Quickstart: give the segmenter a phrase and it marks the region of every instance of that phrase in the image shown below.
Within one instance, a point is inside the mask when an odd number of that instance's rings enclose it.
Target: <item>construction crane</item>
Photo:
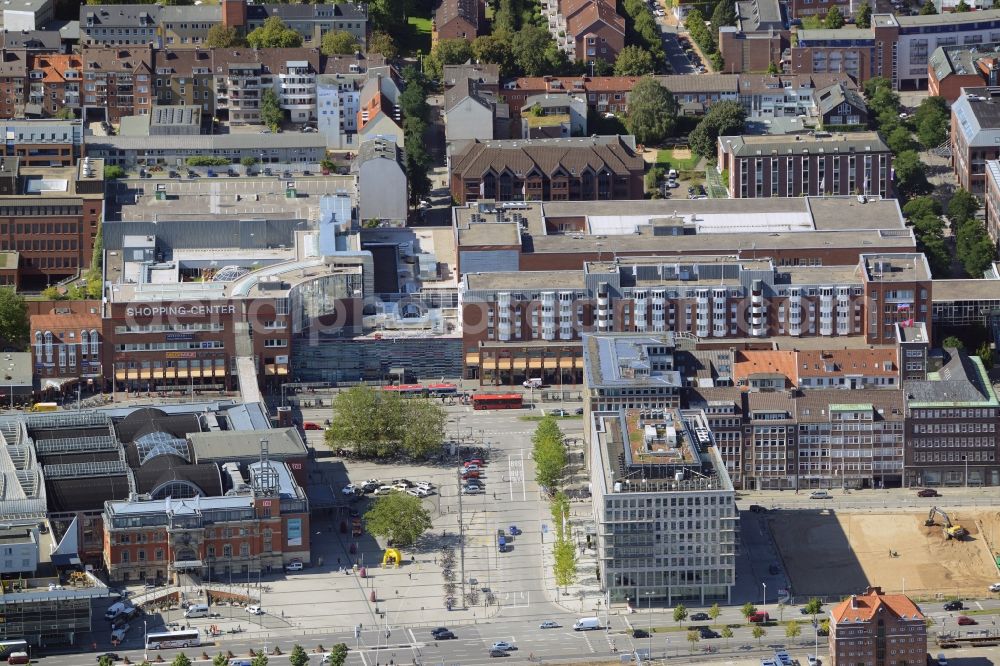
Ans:
[[[924,526],[933,526],[936,524],[934,518],[935,514],[940,515],[944,522],[944,528],[947,539],[960,539],[968,535],[968,530],[961,526],[956,524],[952,524],[949,516],[936,506],[931,508],[927,519]]]

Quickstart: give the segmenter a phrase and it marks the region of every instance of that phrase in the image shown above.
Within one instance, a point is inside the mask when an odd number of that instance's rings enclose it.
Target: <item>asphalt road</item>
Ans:
[[[678,28],[665,22],[662,18],[658,18],[657,21],[660,27],[664,49],[669,63],[674,74],[689,74],[694,73],[694,68],[692,63],[684,51],[678,39]]]

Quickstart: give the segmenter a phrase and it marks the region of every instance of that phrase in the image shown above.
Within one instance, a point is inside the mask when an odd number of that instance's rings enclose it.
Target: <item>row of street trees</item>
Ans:
[[[399,97],[403,118],[405,164],[409,186],[409,199],[411,206],[415,206],[420,199],[430,191],[430,180],[428,174],[432,164],[432,158],[427,149],[424,137],[430,121],[430,107],[427,102],[429,91],[428,81],[418,68],[412,65],[404,68],[402,74],[406,86]]]
[[[689,12],[685,20],[685,26],[694,40],[698,44],[702,51],[712,64],[713,68],[718,71],[723,67],[723,59],[718,50],[717,36],[717,29],[714,24],[711,31],[706,24],[704,16],[698,8]]]
[[[553,571],[557,585],[566,588],[575,581],[577,570],[576,552],[569,527],[570,521],[570,504],[567,495],[557,487],[563,482],[568,461],[564,443],[564,436],[554,417],[546,416],[539,423],[532,438],[533,446],[532,457],[536,467],[536,482],[551,495],[550,506],[553,522],[555,538],[553,549],[554,560]]]

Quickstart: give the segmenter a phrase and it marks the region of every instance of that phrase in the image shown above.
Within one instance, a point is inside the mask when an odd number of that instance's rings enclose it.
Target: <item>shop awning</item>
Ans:
[[[534,369],[541,369],[543,363],[542,359],[529,359],[528,363],[528,367]]]
[[[554,369],[558,367],[557,363],[557,359],[548,359],[548,358],[544,360],[544,368],[549,369]]]
[[[470,354],[472,353],[466,355],[465,360],[466,365],[472,366],[479,365],[480,361],[479,354]]]
[[[195,560],[186,560],[173,562],[171,566],[174,569],[178,569],[199,568],[203,566],[202,560],[197,559]]]

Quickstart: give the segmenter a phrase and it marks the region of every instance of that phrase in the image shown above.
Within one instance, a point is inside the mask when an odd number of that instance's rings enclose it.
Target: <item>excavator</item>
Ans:
[[[937,507],[932,507],[924,526],[933,526],[936,524],[934,518],[935,514],[940,515],[944,522],[943,525],[947,539],[961,539],[969,534],[967,529],[959,525],[952,523],[948,515],[943,511]]]

